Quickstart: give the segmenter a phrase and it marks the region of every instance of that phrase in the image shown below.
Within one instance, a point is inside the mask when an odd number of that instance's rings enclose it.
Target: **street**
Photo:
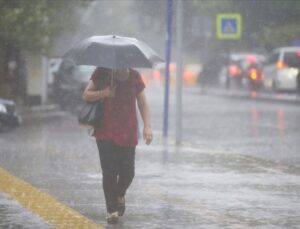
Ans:
[[[154,141],[149,147],[140,140],[136,156],[136,176],[126,196],[127,204],[126,212],[117,226],[106,226],[104,196],[102,191],[100,162],[94,139],[89,136],[87,129],[79,126],[75,115],[65,111],[56,110],[27,111],[23,114],[24,122],[19,128],[0,134],[0,166],[13,175],[29,183],[38,189],[55,197],[58,201],[80,213],[85,217],[105,228],[171,228],[296,228],[300,228],[300,157],[299,153],[300,119],[300,109],[298,105],[234,98],[227,98],[200,92],[198,88],[184,89],[183,100],[183,141],[181,147],[174,144],[175,101],[173,88],[170,96],[169,140],[162,139],[163,115],[163,86],[151,85],[146,92],[151,110]],[[50,221],[30,212],[30,208],[24,208],[4,193],[0,192],[0,228],[52,228]],[[11,217],[18,212],[23,212],[23,218]],[[47,211],[54,217],[59,217],[54,214],[55,210],[50,207]]]

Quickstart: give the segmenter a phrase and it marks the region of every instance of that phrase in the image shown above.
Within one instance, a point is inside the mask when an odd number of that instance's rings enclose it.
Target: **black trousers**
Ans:
[[[135,147],[123,147],[116,145],[112,142],[108,140],[102,140],[97,142],[99,152],[102,171],[103,180],[102,180],[105,199],[106,201],[107,212],[111,213],[117,211],[117,198],[125,196],[126,191],[130,185],[133,179],[135,172]]]

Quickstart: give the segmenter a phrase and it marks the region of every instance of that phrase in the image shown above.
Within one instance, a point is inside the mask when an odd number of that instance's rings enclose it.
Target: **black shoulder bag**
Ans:
[[[101,99],[101,100],[93,102],[85,102],[79,113],[78,118],[78,120],[80,124],[90,126],[95,128],[93,129],[97,129],[101,127],[103,115],[104,103],[104,99]],[[102,88],[100,86],[101,85],[102,87],[105,81],[106,77],[102,76],[104,77],[100,77],[98,88]]]

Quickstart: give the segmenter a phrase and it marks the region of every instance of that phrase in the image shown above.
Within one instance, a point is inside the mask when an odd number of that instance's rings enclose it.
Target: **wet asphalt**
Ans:
[[[56,109],[33,111],[26,110],[23,114],[24,122],[19,128],[0,134],[0,166],[13,174],[55,197],[66,205],[74,209],[95,222],[107,228],[221,228],[300,228],[300,141],[300,105],[224,97],[202,92],[196,88],[184,90],[183,101],[183,138],[181,146],[174,145],[174,128],[175,104],[174,89],[171,88],[169,126],[169,139],[162,138],[163,114],[163,87],[156,85],[148,88],[147,95],[151,108],[153,129],[155,138],[152,145],[146,146],[141,140],[137,149],[136,164],[136,176],[126,196],[127,204],[126,213],[117,226],[107,226],[105,219],[105,205],[101,182],[101,172],[98,153],[94,139],[89,136],[87,129],[79,126],[75,115],[69,112]],[[38,217],[1,192],[0,199],[0,228],[52,228]]]

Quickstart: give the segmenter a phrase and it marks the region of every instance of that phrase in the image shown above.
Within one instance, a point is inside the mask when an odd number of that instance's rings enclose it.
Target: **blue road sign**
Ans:
[[[222,23],[221,25],[222,33],[225,34],[236,34],[237,32],[237,21],[234,19],[223,19],[221,23]]]
[[[216,25],[217,31],[217,38],[220,39],[239,39],[241,38],[242,30],[242,19],[240,14],[218,14],[217,17]]]

